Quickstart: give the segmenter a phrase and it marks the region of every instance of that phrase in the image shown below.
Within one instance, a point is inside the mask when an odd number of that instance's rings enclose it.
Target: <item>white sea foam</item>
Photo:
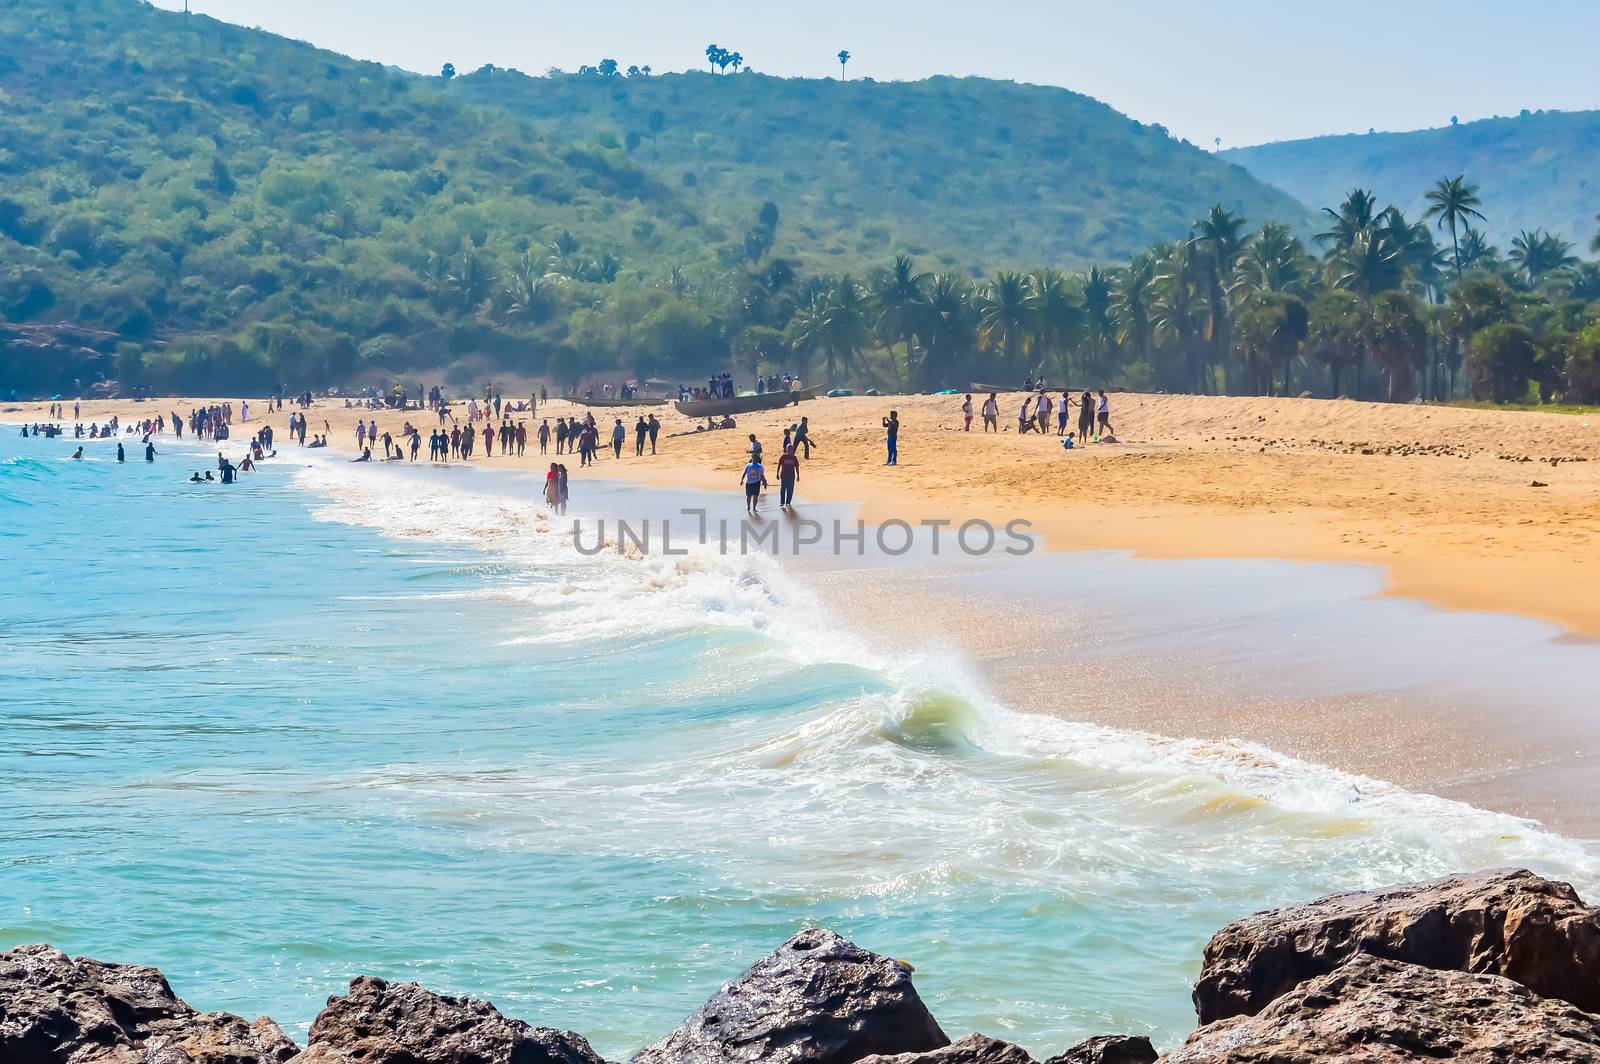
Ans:
[[[642,640],[719,629],[756,635],[733,650],[738,665],[695,678],[697,689],[709,694],[744,675],[821,665],[852,666],[878,677],[882,689],[807,713],[781,731],[752,733],[746,744],[689,750],[641,768],[638,779],[546,778],[531,791],[524,781],[472,787],[509,817],[536,794],[543,814],[569,807],[621,847],[648,848],[659,833],[710,854],[726,850],[729,830],[770,839],[818,839],[811,861],[839,872],[838,890],[863,875],[836,848],[866,816],[891,850],[897,835],[908,856],[887,862],[882,847],[870,856],[890,877],[929,881],[994,862],[1054,869],[1084,859],[1101,871],[1122,849],[1077,826],[1053,831],[1016,822],[1032,813],[1102,817],[1111,836],[1136,824],[1172,845],[1173,831],[1189,840],[1175,853],[1141,852],[1142,863],[1226,859],[1226,847],[1249,843],[1261,861],[1304,859],[1323,841],[1334,840],[1353,883],[1499,864],[1530,864],[1592,888],[1600,883],[1600,862],[1586,847],[1522,820],[1285,756],[1250,742],[1175,739],[1014,711],[994,700],[964,665],[948,654],[893,657],[875,653],[830,619],[814,597],[769,556],[721,556],[713,549],[693,549],[688,557],[581,555],[573,547],[572,522],[551,516],[542,505],[322,462],[298,474],[298,484],[320,497],[317,518],[374,528],[382,534],[481,550],[495,567],[489,588],[472,595],[555,613],[556,623],[534,623],[507,637],[510,644],[558,650],[610,639]],[[989,840],[954,865],[909,854],[931,818],[960,817],[972,837]],[[902,757],[896,751],[972,747],[1008,769],[997,778],[954,757]],[[773,766],[787,768],[781,801],[742,801],[740,791],[773,793]],[[887,795],[908,801],[851,803],[854,797]],[[737,826],[706,810],[737,808]],[[418,600],[462,595],[421,591]],[[1268,857],[1260,847],[1287,848]]]

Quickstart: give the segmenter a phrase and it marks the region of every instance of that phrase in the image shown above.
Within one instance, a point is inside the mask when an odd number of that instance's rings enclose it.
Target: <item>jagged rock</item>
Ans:
[[[1045,1064],[1153,1064],[1158,1056],[1149,1038],[1144,1036],[1118,1036],[1114,1035],[1091,1038],[1048,1060]]]
[[[863,1058],[856,1064],[1035,1064],[1032,1057],[1021,1047],[980,1034],[974,1033],[946,1046],[923,1052],[915,1052],[890,1055],[873,1055]]]
[[[915,991],[908,965],[865,951],[830,930],[808,929],[799,933],[732,982],[669,1035],[637,1054],[633,1064],[700,1064],[704,1062],[760,1061],[778,1064],[851,1064],[867,1056],[925,1052],[950,1043]]]
[[[1540,997],[1522,985],[1500,977],[1439,970],[1358,954],[1335,972],[1304,982],[1252,1016],[1236,1016],[1198,1029],[1180,1049],[1161,1058],[1163,1064],[1306,1064],[1359,1061],[1363,1064],[1452,1061],[1462,1064],[1513,1064],[1520,1061],[1600,1063],[1600,1019],[1561,1001]]]
[[[566,1031],[534,1027],[522,1021],[505,1017],[490,1002],[435,994],[413,983],[395,984],[371,976],[352,979],[347,995],[332,997],[312,1025],[308,1046],[290,1064],[604,1064],[583,1037]]]
[[[1193,997],[1201,1024],[1257,1012],[1301,982],[1332,971],[1358,952],[1443,970],[1496,974],[1514,980],[1545,996],[1563,999],[1591,1012],[1600,1012],[1600,911],[1584,904],[1570,885],[1545,880],[1526,870],[1493,870],[1374,891],[1336,894],[1305,904],[1260,913],[1225,927],[1208,942]]]
[[[280,1064],[295,1054],[297,1048],[269,1018],[248,1022],[229,1013],[199,1013],[176,996],[162,974],[154,968],[106,963],[87,958],[73,958],[47,945],[25,945],[0,953],[0,1060],[8,1064]]]

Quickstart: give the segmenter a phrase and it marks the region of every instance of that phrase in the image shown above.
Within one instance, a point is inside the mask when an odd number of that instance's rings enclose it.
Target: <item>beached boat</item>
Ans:
[[[822,389],[818,386],[800,391],[778,391],[761,394],[751,393],[730,398],[691,400],[681,400],[675,403],[676,410],[685,415],[694,418],[738,414],[778,408],[816,397]]]

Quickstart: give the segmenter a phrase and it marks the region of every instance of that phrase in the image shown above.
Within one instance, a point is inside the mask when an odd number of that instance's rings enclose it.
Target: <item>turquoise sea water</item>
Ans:
[[[1009,713],[937,662],[878,660],[822,621],[815,605],[770,559],[579,557],[534,503],[462,478],[454,485],[334,462],[271,465],[232,490],[182,482],[204,459],[173,452],[117,467],[104,443],[73,463],[67,441],[19,440],[5,429],[0,457],[0,946],[46,940],[72,952],[159,966],[194,1005],[275,1017],[296,1035],[354,973],[417,980],[434,989],[491,998],[508,1014],[585,1033],[603,1053],[620,1056],[665,1032],[743,967],[806,923],[821,923],[916,966],[918,985],[952,1035],[978,1028],[1048,1054],[1094,1032],[1147,1031],[1168,1045],[1193,1026],[1188,990],[1204,940],[1224,922],[1259,908],[1324,892],[1494,864],[1528,864],[1593,889],[1600,871],[1585,849],[1512,820],[1304,765]]]

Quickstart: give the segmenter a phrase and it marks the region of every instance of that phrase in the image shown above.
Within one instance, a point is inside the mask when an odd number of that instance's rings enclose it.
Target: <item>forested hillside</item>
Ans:
[[[1333,204],[1354,187],[1368,188],[1413,214],[1425,209],[1423,194],[1438,178],[1466,174],[1481,186],[1483,197],[1495,205],[1484,229],[1490,241],[1507,244],[1523,230],[1547,230],[1575,243],[1587,244],[1596,231],[1596,215],[1600,210],[1600,111],[1564,112],[1550,111],[1411,132],[1320,137],[1230,150],[1222,155],[1309,205]]]
[[[764,202],[775,202],[787,221],[774,250],[822,270],[855,270],[907,252],[932,266],[981,276],[1002,268],[1080,267],[1125,257],[1153,243],[1178,237],[1214,202],[1251,217],[1305,228],[1307,209],[1235,167],[1090,98],[1058,88],[982,79],[939,77],[907,83],[775,78],[752,73],[628,76],[605,64],[583,73],[534,77],[494,67],[458,77],[448,86],[451,95],[508,108],[564,139],[623,148],[704,205],[705,213],[731,225],[752,217]]]
[[[571,351],[559,286],[601,284],[711,255],[706,235],[680,197],[616,151],[549,142],[517,118],[452,100],[421,79],[208,18],[158,11],[134,0],[13,0],[0,7],[0,323],[5,332],[0,378],[7,391],[63,387],[107,377],[154,385],[262,387],[276,380],[330,382],[356,375],[364,365],[436,367],[473,352],[512,362]]]

